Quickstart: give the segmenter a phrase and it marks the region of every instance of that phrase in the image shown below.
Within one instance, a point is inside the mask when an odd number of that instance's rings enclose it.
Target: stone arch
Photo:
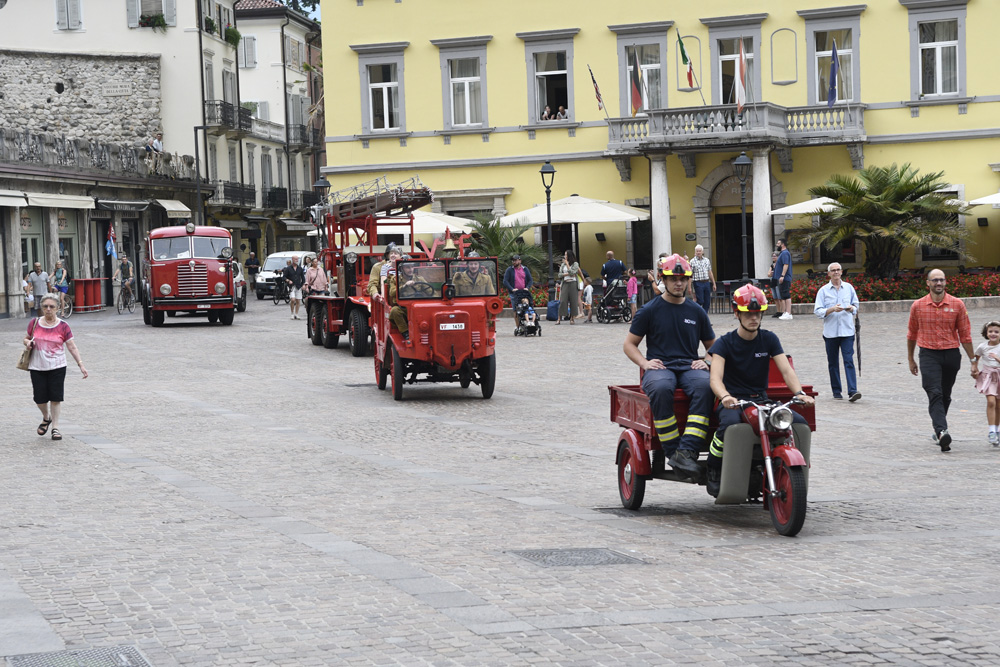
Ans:
[[[728,178],[735,175],[735,171],[732,165],[732,160],[721,160],[719,165],[709,172],[700,184],[696,186],[693,198],[693,211],[695,218],[697,242],[705,248],[706,255],[711,256],[713,242],[711,197],[717,186]],[[770,189],[772,209],[785,206],[787,194],[784,190],[781,182],[776,179],[773,170],[770,173]],[[784,220],[774,223],[775,227],[772,231],[773,235],[782,234],[784,230]],[[748,201],[748,207],[752,205],[752,201]]]

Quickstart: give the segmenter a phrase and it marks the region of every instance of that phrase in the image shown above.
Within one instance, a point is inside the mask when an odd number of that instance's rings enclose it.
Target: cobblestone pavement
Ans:
[[[13,369],[25,321],[0,321],[5,357],[0,524],[0,656],[125,645],[136,645],[153,665],[423,665],[906,664],[997,664],[1000,659],[1000,585],[997,574],[1000,527],[1000,452],[987,445],[984,406],[963,364],[952,407],[953,452],[943,455],[933,443],[923,390],[905,366],[905,313],[865,315],[860,402],[831,401],[819,320],[805,316],[764,325],[779,332],[803,379],[820,390],[807,523],[798,538],[779,537],[760,506],[716,507],[701,487],[653,481],[638,514],[620,508],[613,459],[620,429],[609,421],[607,384],[634,383],[638,372],[621,353],[624,324],[545,325],[543,338],[514,339],[508,319],[501,323],[496,394],[491,401],[455,385],[408,386],[403,403],[376,389],[371,359],[313,346],[285,308],[254,300],[231,328],[179,316],[159,330],[142,326],[141,314],[80,314],[70,321],[92,378],[69,370],[61,444],[33,434],[39,419],[27,374]],[[547,567],[514,552],[586,548],[613,550],[635,562]],[[731,316],[712,315],[718,334],[733,328]],[[974,330],[992,313],[973,310]]]

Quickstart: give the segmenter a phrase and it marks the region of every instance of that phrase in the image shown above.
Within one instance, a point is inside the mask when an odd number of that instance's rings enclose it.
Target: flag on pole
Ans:
[[[604,109],[603,101],[596,79],[593,74],[592,70],[588,63],[588,67],[595,91],[595,93],[599,108],[600,111]]]
[[[839,59],[835,40],[834,39],[832,54],[830,69],[828,97],[827,103],[828,107],[832,108],[837,100],[838,95],[837,88],[837,81],[839,70]]]
[[[747,101],[746,88],[747,61],[742,37],[740,38],[739,45],[738,76],[736,82],[736,101],[738,113],[741,113]]]
[[[639,63],[637,48],[633,47],[632,52],[632,70],[630,78],[631,114],[633,118],[643,107],[642,90],[642,80],[641,69]]]
[[[689,88],[695,88],[694,78],[693,65],[687,53],[680,35],[678,35],[678,42],[680,51],[681,61],[686,68],[686,75]]]
[[[109,223],[109,227],[106,244],[106,249],[107,255],[111,256],[116,260],[118,258],[116,246],[116,238],[113,223]]]

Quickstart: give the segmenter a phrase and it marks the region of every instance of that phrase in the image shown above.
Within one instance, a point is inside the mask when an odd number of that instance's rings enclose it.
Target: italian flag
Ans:
[[[686,74],[689,88],[695,88],[694,78],[693,65],[687,53],[682,40],[678,34],[678,41],[681,59],[682,64],[686,67]]]

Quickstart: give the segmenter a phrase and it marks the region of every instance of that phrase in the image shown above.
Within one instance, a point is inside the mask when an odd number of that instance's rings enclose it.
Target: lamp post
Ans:
[[[741,152],[740,156],[732,162],[736,175],[740,182],[741,200],[742,247],[743,257],[743,268],[742,281],[745,283],[750,282],[748,274],[746,214],[746,183],[752,169],[752,160],[746,156],[746,152]]]
[[[323,216],[324,207],[327,194],[332,186],[330,182],[321,174],[318,180],[312,185],[313,189],[318,191],[319,201],[313,208],[313,223],[318,229],[320,248],[327,248],[326,231]]]
[[[556,171],[549,161],[545,161],[539,172],[545,189],[546,197],[547,223],[548,251],[548,301],[553,301],[555,298],[555,283],[553,273],[552,223],[551,206],[551,189]]]

